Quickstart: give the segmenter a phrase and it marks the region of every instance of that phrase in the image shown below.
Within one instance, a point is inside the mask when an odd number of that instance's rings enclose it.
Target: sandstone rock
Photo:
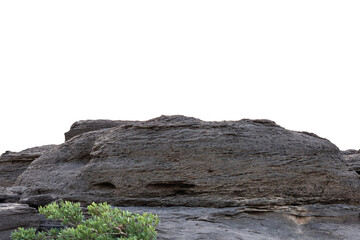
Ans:
[[[4,187],[8,187],[13,185],[18,177],[30,164],[34,160],[39,157],[45,152],[49,151],[57,145],[46,145],[44,146],[31,148],[24,150],[20,152],[12,152],[8,151],[0,156],[0,186]]]
[[[121,207],[121,209],[139,213],[150,212],[159,215],[160,221],[158,228],[158,240],[197,240],[201,239],[214,240],[237,240],[241,239],[248,240],[335,240],[349,240],[360,239],[359,235],[360,231],[359,211],[359,207],[347,205],[307,205],[303,206],[295,206],[260,208],[216,208],[156,207]]]
[[[136,122],[137,121],[124,121],[118,120],[120,121],[106,120],[82,120],[74,123],[71,127],[69,131],[65,133],[65,141],[67,141],[76,136],[87,132],[94,131],[102,129],[111,128],[119,125],[128,124]]]
[[[339,149],[329,141],[310,133],[289,131],[268,120],[249,120],[214,122],[209,122],[182,116],[163,116],[148,121],[123,124],[115,127],[82,133],[65,142],[52,151],[45,153],[31,164],[28,168],[17,180],[17,185],[27,187],[23,199],[45,194],[60,198],[88,203],[95,201],[101,202],[106,201],[114,205],[178,206],[207,207],[256,206],[326,203],[359,203],[360,195],[360,181],[355,171],[346,164]]]
[[[36,209],[32,208],[25,204],[11,203],[0,203],[0,239],[5,240],[10,239],[11,232],[19,227],[23,227],[28,228],[32,227],[37,228],[40,226],[40,217],[37,212]]]

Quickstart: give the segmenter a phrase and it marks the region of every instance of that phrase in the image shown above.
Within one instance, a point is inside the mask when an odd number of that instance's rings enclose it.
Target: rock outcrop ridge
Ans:
[[[48,199],[62,198],[81,202],[106,201],[115,205],[169,206],[214,207],[260,206],[302,204],[359,203],[359,179],[357,173],[347,165],[340,150],[329,141],[312,134],[287,130],[268,120],[249,120],[214,122],[208,122],[182,116],[162,116],[148,121],[119,121],[94,124],[95,128],[87,128],[90,122],[78,122],[72,129],[67,141],[33,161],[17,180],[16,185],[27,188],[22,197],[22,201]],[[83,129],[77,132],[73,129]]]

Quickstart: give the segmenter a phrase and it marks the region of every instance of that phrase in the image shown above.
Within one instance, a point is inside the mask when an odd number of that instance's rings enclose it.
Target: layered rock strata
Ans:
[[[16,185],[26,187],[27,191],[23,194],[22,201],[33,200],[41,204],[42,199],[52,199],[61,198],[89,203],[93,201],[106,201],[115,205],[223,207],[246,206],[263,206],[297,204],[332,203],[359,203],[359,191],[360,181],[355,171],[346,164],[341,153],[337,147],[327,140],[310,133],[287,130],[268,120],[249,120],[214,122],[209,122],[182,116],[163,116],[148,121],[130,122],[116,122],[116,126],[89,131],[79,132],[62,144],[33,161],[26,171],[18,178]]]

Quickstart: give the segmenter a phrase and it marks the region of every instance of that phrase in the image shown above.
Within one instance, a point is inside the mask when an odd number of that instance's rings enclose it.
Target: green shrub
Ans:
[[[44,207],[39,207],[39,212],[48,218],[61,222],[64,227],[60,229],[54,228],[48,231],[38,232],[33,228],[26,229],[20,228],[11,234],[11,239],[14,240],[65,240],[73,239],[80,240],[118,240],[122,239],[135,240],[152,240],[157,238],[157,233],[155,229],[159,222],[158,216],[150,213],[139,214],[135,214],[112,207],[106,203],[97,204],[93,203],[87,207],[90,218],[85,219],[80,207],[80,203],[74,203],[67,201],[58,203],[52,203]]]

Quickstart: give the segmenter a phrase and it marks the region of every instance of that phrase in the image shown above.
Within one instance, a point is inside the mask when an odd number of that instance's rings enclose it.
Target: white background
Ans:
[[[195,1],[147,1],[66,1],[9,1],[0,1],[0,153],[7,150],[19,151],[29,147],[63,142],[64,134],[75,120],[90,119],[145,120],[162,115],[180,114],[207,120],[238,120],[244,118],[261,118],[270,119],[288,129],[313,132],[332,141],[341,149],[360,148],[359,80],[360,76],[360,2],[339,0],[265,1]]]

